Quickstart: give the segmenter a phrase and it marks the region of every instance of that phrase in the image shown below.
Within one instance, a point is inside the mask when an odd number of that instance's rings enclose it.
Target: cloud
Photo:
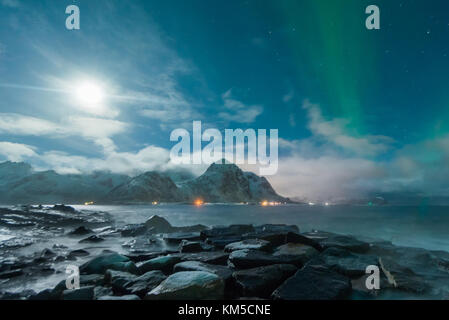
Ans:
[[[14,162],[23,161],[25,158],[32,157],[36,156],[35,149],[34,147],[28,145],[16,143],[8,142],[0,142],[0,155],[4,156],[7,159]]]
[[[87,117],[69,117],[60,123],[53,122],[39,118],[10,113],[0,113],[0,133],[16,136],[48,136],[52,138],[63,138],[71,136],[78,136],[95,143],[103,148],[103,151],[108,153],[115,150],[115,145],[111,137],[125,132],[130,125],[116,120]]]
[[[321,110],[317,104],[311,104],[307,99],[303,104],[303,109],[307,110],[307,115],[309,120],[308,127],[314,135],[334,144],[335,145],[358,155],[367,156],[375,156],[383,153],[389,150],[394,140],[389,137],[378,135],[354,136],[351,135],[346,132],[345,128],[349,122],[345,119],[335,118],[337,119],[328,120],[324,119]]]
[[[232,98],[232,90],[230,89],[222,95],[222,98],[224,103],[224,107],[226,111],[217,113],[221,119],[228,121],[242,123],[250,123],[254,122],[259,115],[263,112],[263,107],[260,105],[246,105],[240,101]]]

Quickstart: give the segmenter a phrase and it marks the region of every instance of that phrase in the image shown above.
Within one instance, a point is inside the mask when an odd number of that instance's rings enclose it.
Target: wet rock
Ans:
[[[120,234],[121,232],[121,236],[126,237],[135,237],[137,236],[146,234],[148,230],[147,226],[144,224],[131,224],[133,225],[128,225],[121,229]]]
[[[120,255],[116,253],[106,253],[108,254],[103,254],[87,262],[80,266],[80,273],[89,274],[104,274],[106,271],[108,269],[127,272],[137,274],[138,272],[136,265],[132,262],[126,256]]]
[[[145,223],[145,227],[150,230],[151,230],[152,233],[169,233],[174,231],[174,229],[168,221],[160,216],[155,215],[148,219]]]
[[[272,255],[265,252],[256,250],[245,249],[243,250],[237,250],[230,253],[228,261],[228,265],[232,268],[241,269],[246,269],[275,264],[280,264],[284,261],[280,258]]]
[[[56,253],[51,250],[47,248],[46,248],[41,252],[40,257],[47,259],[48,259],[52,258],[56,256]]]
[[[122,291],[125,294],[131,294],[136,295],[140,297],[144,297],[146,293],[147,293],[159,285],[163,281],[167,278],[162,272],[158,270],[153,270],[155,271],[150,271],[124,284]]]
[[[0,279],[7,279],[20,276],[24,274],[23,270],[21,269],[14,269],[16,270],[12,270],[0,272]]]
[[[222,236],[224,237],[220,237],[210,238],[206,239],[206,243],[215,247],[221,249],[225,248],[227,245],[233,243],[238,242],[243,239],[242,238],[241,236]]]
[[[78,250],[74,250],[70,251],[67,257],[69,260],[73,260],[77,258],[78,257],[84,257],[89,255],[90,253],[87,251],[83,249],[76,249]]]
[[[96,235],[93,235],[89,237],[81,240],[80,239],[79,243],[98,243],[104,241],[105,239],[101,237]]]
[[[287,243],[276,248],[273,253],[273,256],[278,258],[285,263],[289,263],[301,267],[307,262],[311,259],[320,253],[314,248],[310,246],[298,243]]]
[[[37,294],[32,290],[24,290],[20,292],[4,292],[0,293],[0,300],[25,300],[30,299]]]
[[[365,253],[369,251],[370,247],[369,243],[364,242],[360,241],[355,238],[351,236],[336,235],[328,238],[324,240],[320,241],[320,245],[326,249],[332,247],[343,249],[353,252],[358,253]]]
[[[299,228],[295,225],[275,224],[263,224],[265,225],[256,226],[255,229],[256,232],[261,232],[280,233],[286,233],[290,232],[299,233]]]
[[[217,237],[224,238],[222,237],[240,236],[247,233],[251,233],[255,231],[254,227],[251,225],[229,225],[231,226],[223,227],[213,227],[213,228],[201,231],[201,238],[204,240],[208,238],[213,238]]]
[[[340,273],[349,277],[358,277],[362,276],[366,274],[366,268],[370,265],[379,265],[377,256],[371,255],[365,255],[355,254],[345,250],[336,248],[329,248],[324,251],[322,255],[324,260],[325,264],[332,269]]]
[[[296,272],[293,276],[289,278],[278,288],[272,293],[271,298],[278,300],[337,300],[347,298],[351,292],[351,283],[349,279],[342,275],[324,266],[309,265]]]
[[[185,261],[175,265],[173,270],[174,272],[189,271],[203,271],[213,273],[222,278],[226,283],[230,280],[232,275],[232,271],[226,266],[207,264],[202,262],[196,261]]]
[[[98,298],[97,300],[140,300],[140,298],[136,295],[125,295],[123,296],[103,296]]]
[[[198,242],[183,240],[180,245],[180,252],[183,253],[190,253],[199,252],[203,251],[203,248],[200,242]]]
[[[171,275],[158,286],[149,292],[144,298],[148,300],[215,300],[222,299],[224,295],[224,282],[220,277],[212,273],[201,271],[186,271],[182,272],[178,272]]]
[[[149,271],[156,270],[160,270],[166,273],[171,273],[173,269],[173,266],[179,262],[180,262],[180,258],[176,256],[168,255],[166,256],[162,256],[155,258],[149,260],[138,264],[137,267],[139,271],[140,274],[143,274]]]
[[[70,235],[77,235],[75,236],[81,235],[85,235],[93,233],[94,232],[90,229],[85,227],[85,226],[81,226],[77,228],[68,233]]]
[[[198,241],[202,238],[200,238],[200,233],[198,232],[176,232],[170,234],[164,235],[163,239],[168,242],[171,243],[177,243],[175,244],[182,242],[183,240],[192,241]]]
[[[96,286],[94,289],[94,299],[97,300],[102,300],[101,298],[105,296],[111,296],[114,294],[111,288],[110,287]]]
[[[219,251],[215,251],[211,252],[189,253],[178,254],[173,256],[178,256],[181,260],[182,261],[198,261],[209,264],[220,265],[226,265],[229,255],[230,254]]]
[[[63,300],[93,300],[95,296],[94,290],[94,286],[88,286],[86,287],[81,287],[80,289],[68,290],[64,290],[62,296]]]
[[[288,264],[278,264],[255,268],[237,271],[232,274],[235,283],[240,296],[268,298],[274,290],[297,271],[297,269],[294,265]]]
[[[126,294],[126,288],[127,284],[135,280],[137,277],[136,275],[126,272],[111,270],[107,270],[105,274],[104,279],[105,283],[111,286],[113,290],[114,293],[119,294]]]
[[[54,210],[67,213],[76,213],[76,211],[73,207],[64,205],[65,204],[59,204],[55,205],[51,208]]]
[[[225,246],[224,251],[226,252],[230,252],[238,250],[249,249],[268,251],[271,249],[271,244],[269,241],[258,239],[248,239],[242,241],[231,243]]]
[[[100,274],[82,274],[84,275],[80,275],[80,285],[83,286],[89,286],[91,285],[100,286],[104,284],[104,275]]]
[[[41,291],[38,293],[29,297],[29,300],[55,300],[59,299],[59,296],[54,295],[52,289],[46,289],[42,291]]]
[[[407,291],[412,292],[418,294],[422,294],[427,292],[430,288],[430,287],[426,280],[418,275],[412,270],[395,262],[395,261],[389,258],[383,257],[379,259],[379,263],[383,272],[387,278],[389,284],[390,284],[395,288],[399,290]]]

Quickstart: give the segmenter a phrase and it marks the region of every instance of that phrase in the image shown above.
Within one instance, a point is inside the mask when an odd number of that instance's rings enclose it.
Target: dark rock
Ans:
[[[226,265],[229,255],[230,254],[219,251],[215,251],[211,252],[189,253],[178,254],[173,256],[178,256],[181,260],[182,261],[198,261],[203,262],[208,264],[221,265]]]
[[[73,207],[64,205],[65,204],[57,204],[52,207],[53,210],[56,210],[61,212],[70,213],[75,213],[76,211]]]
[[[153,270],[155,271],[150,271],[136,278],[132,281],[126,284],[125,285],[125,292],[128,294],[132,294],[136,295],[140,297],[144,297],[146,293],[152,290],[156,287],[163,281],[167,278],[162,272],[158,270]]]
[[[138,264],[137,267],[139,271],[140,274],[143,274],[149,271],[156,270],[160,270],[167,273],[171,273],[173,269],[173,266],[179,262],[180,262],[180,258],[176,256],[168,255],[166,256],[162,256],[155,258],[149,260]]]
[[[268,298],[274,290],[297,271],[297,269],[294,265],[286,264],[278,264],[255,268],[237,271],[232,274],[238,291],[239,291],[240,296]]]
[[[169,233],[174,231],[174,229],[169,222],[165,219],[156,215],[155,215],[148,219],[145,223],[145,227],[150,230],[151,230],[152,233]]]
[[[412,270],[397,263],[390,258],[383,257],[379,259],[379,263],[383,272],[387,278],[388,281],[392,286],[398,290],[409,291],[418,294],[422,294],[427,292],[431,288],[427,282],[424,278],[418,275]]]
[[[40,257],[47,259],[48,259],[52,258],[56,256],[56,253],[51,250],[47,248],[46,248],[41,252]]]
[[[112,287],[113,292],[116,294],[126,294],[126,288],[127,284],[135,280],[137,277],[136,275],[126,272],[111,270],[107,270],[104,277],[104,282]]]
[[[179,263],[174,266],[174,272],[189,271],[203,271],[213,273],[222,278],[226,283],[230,280],[232,275],[232,271],[228,267],[219,265],[212,265],[197,261],[186,261]]]
[[[136,265],[132,262],[126,256],[120,255],[116,253],[106,253],[108,254],[103,254],[87,262],[80,266],[80,273],[89,274],[104,274],[106,271],[108,269],[127,272],[137,274],[138,272]]]
[[[103,296],[98,298],[97,300],[140,300],[140,298],[136,295],[125,295],[123,296]]]
[[[276,248],[273,253],[273,256],[279,258],[284,263],[288,263],[293,264],[301,268],[307,262],[311,259],[320,253],[314,248],[310,246],[299,243],[287,243]]]
[[[86,287],[81,287],[80,289],[68,290],[64,290],[62,296],[63,300],[93,300],[95,296],[94,291],[94,286],[88,286]]]
[[[210,238],[206,239],[207,244],[213,245],[215,247],[220,249],[224,249],[227,245],[242,240],[242,237],[238,236],[222,236],[224,237],[220,237]]]
[[[80,239],[79,243],[98,243],[104,241],[104,238],[101,237],[96,235],[93,235],[89,237],[81,240]]]
[[[275,224],[263,224],[265,225],[256,226],[255,228],[256,232],[261,232],[280,233],[286,233],[290,232],[299,233],[299,228],[295,225]]]
[[[14,269],[16,270],[12,270],[0,272],[0,279],[7,279],[23,275],[24,273],[22,269]]]
[[[332,269],[340,273],[349,277],[358,277],[362,276],[366,274],[366,268],[370,265],[378,265],[378,258],[373,255],[363,255],[351,253],[345,250],[336,248],[330,248],[325,250],[322,254],[325,264]]]
[[[59,297],[54,295],[52,289],[46,289],[42,291],[41,291],[38,293],[29,297],[29,300],[54,300],[59,299]]]
[[[255,231],[254,227],[251,225],[229,225],[231,226],[223,227],[213,227],[213,228],[201,231],[201,238],[204,240],[208,238],[221,237],[241,236],[242,235],[247,233],[251,233]]]
[[[201,240],[199,232],[176,232],[170,234],[164,235],[163,239],[168,242],[171,243],[179,243],[183,240],[193,241],[197,241]]]
[[[364,242],[360,241],[353,237],[349,236],[340,235],[336,235],[328,238],[319,242],[321,246],[326,249],[332,247],[344,249],[352,252],[359,253],[365,253],[369,251],[370,247],[369,243]]]
[[[296,274],[288,279],[278,288],[274,291],[271,297],[277,300],[338,300],[347,298],[351,292],[351,283],[349,279],[342,275],[324,266],[307,265],[306,267],[296,272]]]
[[[80,285],[83,286],[89,286],[91,285],[100,286],[104,284],[104,275],[100,274],[82,274],[84,275],[80,275]]]
[[[146,234],[148,230],[147,226],[144,224],[131,224],[133,225],[128,225],[121,229],[121,236],[126,237],[135,237],[137,236]]]
[[[70,251],[68,255],[67,256],[68,259],[72,260],[78,258],[76,257],[81,257],[88,256],[90,253],[88,251],[81,249],[76,249],[78,250],[74,250]]]
[[[203,248],[200,242],[195,242],[191,241],[183,240],[180,245],[180,252],[183,253],[190,253],[199,252],[203,251]]]
[[[96,286],[94,289],[94,299],[97,300],[102,300],[101,298],[105,296],[111,296],[114,294],[111,288],[110,287]]]
[[[223,298],[224,294],[224,282],[220,277],[212,273],[201,271],[187,271],[183,272],[178,272],[171,275],[158,286],[149,292],[144,298],[148,300],[218,300]]]
[[[230,252],[238,250],[249,249],[259,250],[263,251],[267,251],[271,250],[271,244],[269,241],[258,239],[248,239],[246,240],[245,240],[228,244],[224,249],[225,252]]]
[[[280,264],[284,262],[281,258],[273,256],[265,252],[260,251],[256,250],[245,249],[243,250],[237,250],[230,253],[228,261],[228,265],[233,268],[240,269],[246,269],[275,264]]]
[[[81,226],[68,233],[70,235],[85,235],[93,233],[93,231],[92,230],[85,227],[85,226]]]

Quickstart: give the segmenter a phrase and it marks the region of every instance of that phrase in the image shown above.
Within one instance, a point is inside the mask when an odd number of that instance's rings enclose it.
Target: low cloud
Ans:
[[[0,142],[0,154],[8,160],[16,162],[22,161],[27,158],[36,156],[35,149],[34,147],[28,145],[16,143],[8,142]]]

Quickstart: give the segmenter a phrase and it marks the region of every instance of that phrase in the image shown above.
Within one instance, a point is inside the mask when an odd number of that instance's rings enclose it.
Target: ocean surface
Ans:
[[[105,211],[111,213],[118,225],[144,222],[153,215],[159,215],[165,218],[174,226],[183,226],[195,224],[203,224],[207,226],[237,224],[295,224],[299,227],[301,232],[314,230],[320,230],[390,241],[396,245],[417,247],[432,250],[440,250],[449,251],[449,206],[328,206],[286,205],[267,207],[248,205],[208,204],[198,207],[190,205],[168,204],[161,204],[156,206],[148,205],[106,206],[73,206],[77,209],[83,209]]]

